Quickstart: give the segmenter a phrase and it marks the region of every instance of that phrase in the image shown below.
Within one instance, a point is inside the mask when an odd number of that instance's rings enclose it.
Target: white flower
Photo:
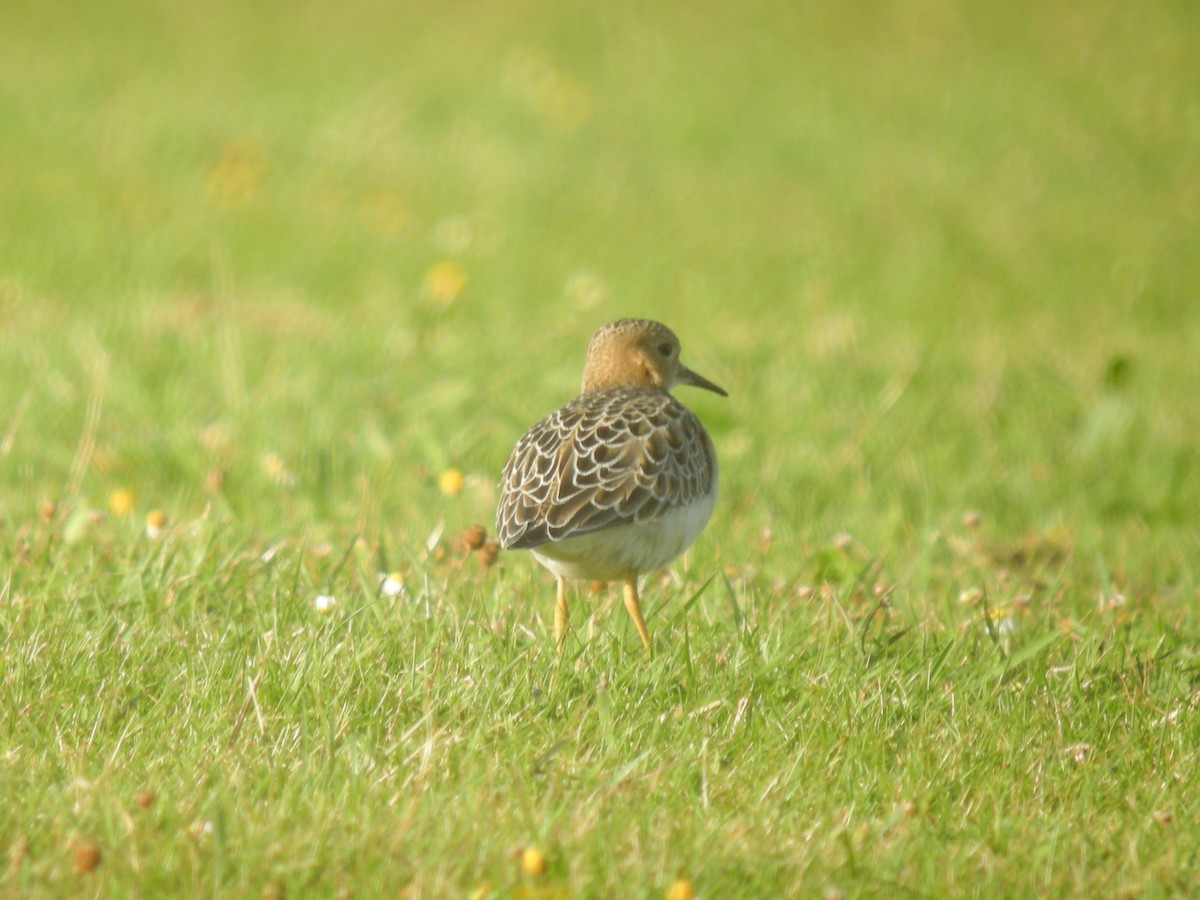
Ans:
[[[385,596],[392,597],[397,596],[403,593],[404,587],[400,573],[394,572],[392,573],[380,573],[380,590]]]
[[[321,615],[328,615],[333,611],[336,604],[336,600],[332,595],[320,594],[314,600],[314,607],[317,613]]]

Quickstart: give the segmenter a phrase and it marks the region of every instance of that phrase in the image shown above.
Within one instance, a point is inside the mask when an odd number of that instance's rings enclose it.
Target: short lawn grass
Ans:
[[[1186,2],[581,3],[42,3],[13,0],[0,6],[0,634],[0,893],[9,896],[578,897],[1195,896],[1200,868],[1200,11]],[[550,633],[554,581],[527,556],[468,547],[472,524],[490,529],[499,469],[518,434],[575,392],[590,331],[622,314],[660,318],[679,332],[689,365],[730,389],[730,399],[680,389],[715,437],[723,490],[711,527],[685,557],[643,585],[655,654],[646,656],[614,592],[576,586],[571,638],[560,656]]]

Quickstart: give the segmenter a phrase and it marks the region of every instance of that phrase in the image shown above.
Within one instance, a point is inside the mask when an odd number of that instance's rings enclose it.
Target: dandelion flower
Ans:
[[[462,489],[464,485],[464,477],[460,470],[453,468],[449,468],[442,473],[439,478],[439,487],[442,493],[448,496],[453,496],[458,494]]]
[[[682,878],[678,878],[669,885],[664,893],[665,900],[692,900],[695,896],[695,889],[693,884],[690,880]]]
[[[108,506],[113,515],[122,516],[129,514],[135,505],[136,499],[134,492],[126,488],[116,488],[110,494],[108,500]]]

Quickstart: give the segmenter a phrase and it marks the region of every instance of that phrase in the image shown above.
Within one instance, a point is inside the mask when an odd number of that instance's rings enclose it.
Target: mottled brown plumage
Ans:
[[[504,490],[497,513],[497,529],[501,545],[508,549],[530,549],[552,542],[629,522],[644,524],[673,508],[686,506],[710,494],[716,475],[715,450],[697,417],[663,391],[620,387],[583,393],[531,428],[515,446],[502,475]]]

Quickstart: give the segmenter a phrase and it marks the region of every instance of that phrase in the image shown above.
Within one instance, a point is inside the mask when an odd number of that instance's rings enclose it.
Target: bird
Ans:
[[[561,651],[568,628],[567,579],[623,582],[623,602],[647,651],[651,650],[651,639],[640,608],[638,576],[664,567],[692,544],[711,518],[718,492],[718,466],[714,443],[696,415],[669,393],[675,385],[691,385],[727,397],[727,391],[682,364],[679,339],[668,327],[652,319],[622,318],[598,328],[587,345],[580,394],[527,430],[514,446],[503,469],[496,518],[497,540],[505,550],[526,549],[557,578],[555,617],[556,648]]]

